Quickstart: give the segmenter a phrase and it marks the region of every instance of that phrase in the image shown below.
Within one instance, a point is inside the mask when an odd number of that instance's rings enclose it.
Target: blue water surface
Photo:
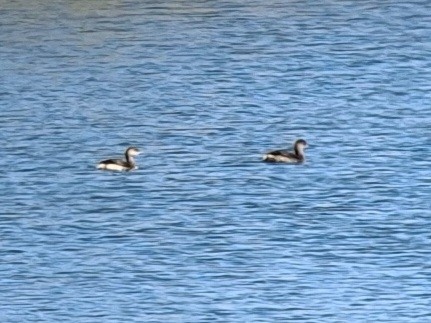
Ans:
[[[431,25],[429,1],[296,1],[188,0],[12,1],[0,0],[0,189],[0,321],[6,323],[39,322],[322,322],[431,322]],[[261,163],[261,155],[270,149],[289,148],[297,137],[310,142],[305,165],[277,165]],[[129,144],[142,148],[137,171],[121,173],[102,172],[94,168],[100,159],[120,156]]]

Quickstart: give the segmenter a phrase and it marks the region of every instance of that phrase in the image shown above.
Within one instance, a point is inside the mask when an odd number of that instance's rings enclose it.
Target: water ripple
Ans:
[[[0,213],[2,240],[0,272],[2,292],[0,299],[2,322],[267,322],[425,322],[431,317],[429,299],[430,189],[431,139],[429,38],[431,26],[427,15],[430,5],[424,1],[306,3],[301,1],[167,1],[32,2],[2,2],[0,13],[2,24],[0,112],[2,155],[0,176],[3,190]],[[287,148],[299,136],[310,142],[305,165],[269,165],[261,162],[261,155],[270,149]],[[137,171],[126,173],[99,172],[94,167],[101,158],[119,156],[129,144],[143,148]]]

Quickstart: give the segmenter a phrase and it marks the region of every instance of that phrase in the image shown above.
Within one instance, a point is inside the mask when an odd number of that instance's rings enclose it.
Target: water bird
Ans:
[[[294,163],[301,163],[305,161],[305,156],[304,151],[307,146],[307,142],[303,139],[297,139],[294,144],[294,150],[293,152],[285,150],[277,150],[269,152],[263,155],[263,161],[270,162]]]
[[[140,152],[138,148],[134,147],[130,147],[126,149],[125,154],[125,160],[119,159],[112,159],[104,160],[98,163],[97,168],[98,169],[104,170],[121,171],[127,171],[132,170],[137,168],[134,157],[135,157],[140,154]]]

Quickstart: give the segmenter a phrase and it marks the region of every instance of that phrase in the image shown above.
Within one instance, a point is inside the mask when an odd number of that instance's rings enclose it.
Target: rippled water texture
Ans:
[[[209,1],[168,1],[0,0],[0,120],[1,124],[0,283],[0,322],[302,322],[431,322],[431,106],[431,5],[429,1]],[[305,138],[310,144],[305,165],[262,164],[261,155],[271,149],[288,148],[296,138]],[[129,144],[142,148],[138,171],[115,174],[94,169],[100,159],[120,156]]]

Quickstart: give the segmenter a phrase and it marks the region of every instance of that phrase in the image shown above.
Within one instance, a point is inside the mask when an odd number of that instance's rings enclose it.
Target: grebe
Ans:
[[[268,153],[263,156],[263,161],[270,162],[296,163],[301,163],[305,161],[304,149],[307,147],[307,142],[302,139],[298,139],[294,144],[294,152],[290,152],[285,150],[279,150],[273,151]]]
[[[120,171],[127,171],[132,170],[137,168],[136,165],[134,158],[135,157],[140,154],[140,152],[138,148],[134,147],[129,147],[125,152],[125,160],[119,159],[111,159],[102,161],[97,165],[97,169],[107,170]]]

